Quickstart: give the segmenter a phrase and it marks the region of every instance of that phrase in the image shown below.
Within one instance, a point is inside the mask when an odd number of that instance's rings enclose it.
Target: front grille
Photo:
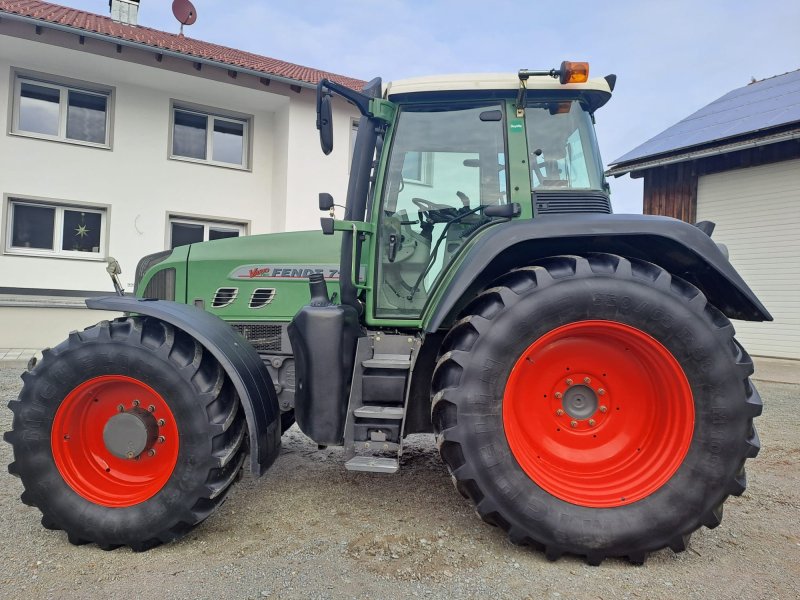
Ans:
[[[158,271],[149,281],[144,292],[142,297],[147,298],[175,301],[175,286],[176,272],[174,268],[169,268]]]
[[[252,309],[261,308],[271,303],[275,296],[276,292],[275,288],[256,288],[253,292],[250,299],[249,306]]]
[[[534,202],[537,214],[595,213],[612,214],[612,209],[610,200],[607,195],[601,192],[534,192]]]
[[[219,288],[214,295],[212,302],[212,308],[221,308],[230,305],[236,298],[238,294],[238,288]]]
[[[134,284],[134,289],[138,291],[139,284],[145,273],[148,269],[165,260],[172,254],[172,249],[147,255],[141,258],[137,264],[135,271]]]
[[[283,352],[283,326],[279,325],[248,322],[232,322],[228,324],[239,332],[258,352]]]

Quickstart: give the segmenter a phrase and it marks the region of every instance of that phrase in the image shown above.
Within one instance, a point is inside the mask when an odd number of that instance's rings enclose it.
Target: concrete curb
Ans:
[[[11,370],[19,370],[20,374],[26,370],[28,364],[28,360],[2,360],[0,363],[0,368]]]
[[[753,357],[755,368],[755,372],[752,378],[757,381],[762,381],[778,383],[800,384],[800,360],[783,359],[763,357]]]

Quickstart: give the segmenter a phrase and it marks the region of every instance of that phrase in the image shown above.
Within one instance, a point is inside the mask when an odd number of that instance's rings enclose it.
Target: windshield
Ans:
[[[531,180],[532,190],[551,190],[580,189],[603,190],[602,166],[590,114],[578,100],[570,101],[535,102],[528,105],[525,110],[526,128],[531,169]]]
[[[502,105],[498,103],[475,105],[456,104],[403,107],[397,120],[384,186],[380,218],[378,278],[376,315],[413,317],[420,314],[435,279],[459,248],[486,221],[479,208],[506,202],[506,162]]]

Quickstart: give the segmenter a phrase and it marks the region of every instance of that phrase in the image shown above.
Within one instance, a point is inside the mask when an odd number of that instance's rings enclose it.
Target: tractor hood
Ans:
[[[225,320],[245,321],[258,320],[289,321],[309,299],[308,275],[319,271],[326,279],[330,296],[338,300],[338,277],[341,235],[325,236],[319,230],[258,235],[212,241],[176,248],[168,259],[162,259],[145,274],[136,295],[149,295],[144,291],[149,281],[156,280],[160,270],[174,268],[180,261],[175,283],[175,300],[199,306]]]

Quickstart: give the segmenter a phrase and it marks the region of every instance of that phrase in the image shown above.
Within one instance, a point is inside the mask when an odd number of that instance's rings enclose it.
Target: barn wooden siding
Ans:
[[[631,177],[644,177],[643,212],[649,214],[669,216],[693,223],[697,220],[697,186],[699,176],[800,158],[800,140],[791,140],[695,160],[670,164],[645,170],[632,172]]]

